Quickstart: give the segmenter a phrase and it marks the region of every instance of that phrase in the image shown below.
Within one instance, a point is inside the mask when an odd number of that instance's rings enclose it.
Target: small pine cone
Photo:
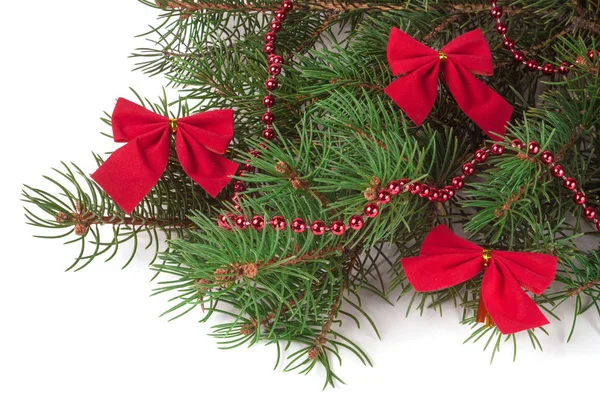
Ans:
[[[253,279],[257,276],[258,272],[258,268],[256,264],[252,263],[248,263],[241,266],[241,269],[242,275],[248,278]]]
[[[288,175],[290,172],[290,170],[287,164],[282,161],[280,161],[276,163],[275,168],[276,171],[282,174]]]
[[[245,336],[248,336],[255,333],[256,329],[257,328],[253,325],[251,324],[246,324],[241,328],[240,333]]]
[[[87,232],[89,227],[83,224],[77,224],[76,226],[75,224],[74,230],[75,234],[79,236],[84,236]]]
[[[377,197],[377,190],[372,187],[368,187],[364,192],[364,196],[367,201],[374,201]]]
[[[223,281],[228,280],[232,277],[228,276],[230,275],[229,270],[225,268],[218,268],[220,269],[216,269],[214,273],[215,277],[215,280],[219,281]]]
[[[586,64],[586,59],[582,56],[577,56],[575,59],[575,64],[581,65]]]
[[[317,358],[319,353],[319,349],[317,346],[313,346],[309,351],[307,357],[308,355],[308,359],[313,360]]]
[[[55,217],[56,221],[56,222],[63,223],[69,220],[69,216],[66,214],[62,212],[58,212]]]
[[[372,188],[376,189],[380,188],[381,184],[381,179],[375,176],[371,178],[370,183],[370,184]]]
[[[299,179],[295,178],[293,179],[290,180],[290,181],[292,185],[295,189],[299,189],[303,188],[303,184],[302,183]]]

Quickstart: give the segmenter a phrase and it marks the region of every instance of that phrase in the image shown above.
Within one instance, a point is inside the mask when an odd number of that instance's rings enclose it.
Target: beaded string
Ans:
[[[266,55],[269,77],[265,82],[265,88],[267,92],[262,101],[266,109],[261,118],[264,125],[262,137],[268,141],[273,141],[275,137],[275,132],[273,128],[273,124],[275,120],[275,116],[271,109],[275,104],[276,101],[273,92],[278,88],[279,84],[277,78],[280,74],[282,70],[281,66],[284,62],[284,58],[280,55],[276,54],[276,48],[275,43],[277,38],[276,34],[283,28],[283,23],[287,17],[287,13],[293,10],[294,5],[292,0],[284,0],[281,4],[280,8],[274,12],[274,19],[269,23],[270,31],[264,36],[265,44],[263,49]],[[234,194],[231,199],[235,209],[241,211],[239,204],[239,196],[246,191],[246,187],[244,183],[240,181],[236,181],[233,186]],[[253,172],[254,168],[250,164],[246,164],[238,173],[239,176]],[[225,228],[229,228],[229,223],[223,218],[219,218],[219,225]],[[257,157],[260,151],[252,150],[248,153],[253,157]],[[257,218],[255,226],[260,226]]]
[[[394,197],[403,193],[409,193],[432,202],[444,203],[453,198],[456,192],[464,187],[465,178],[475,174],[475,165],[483,163],[491,156],[498,156],[504,153],[505,147],[494,142],[489,149],[485,147],[475,151],[473,159],[462,166],[462,175],[453,177],[450,185],[440,188],[433,187],[424,183],[414,182],[407,178],[390,181],[385,188],[378,191],[376,202],[370,202],[365,206],[362,214],[356,214],[350,217],[347,223],[337,220],[328,224],[321,220],[309,222],[302,218],[294,218],[290,225],[292,231],[299,234],[308,230],[315,235],[320,236],[328,232],[340,237],[349,229],[357,231],[363,228],[366,218],[375,218],[380,215],[380,207],[389,203]],[[281,30],[287,15],[293,8],[293,0],[284,0],[280,9],[275,12],[275,18],[270,24],[271,29],[265,36],[264,50],[267,55],[268,68],[270,76],[264,84],[268,92],[262,100],[266,110],[262,117],[264,125],[263,138],[270,141],[274,138],[273,124],[275,117],[271,110],[276,101],[273,92],[278,86],[277,76],[281,73],[281,65],[284,61],[282,56],[275,53],[276,32]],[[563,186],[573,194],[573,201],[582,208],[584,218],[595,224],[596,230],[600,232],[600,221],[594,208],[586,204],[587,198],[577,187],[576,179],[567,176],[563,166],[554,162],[555,158],[553,152],[545,151],[539,155],[539,160],[550,169],[551,175],[564,181]],[[513,52],[513,58],[527,66],[528,70],[535,71],[539,70],[548,75],[556,73],[567,74],[572,66],[564,62],[556,69],[550,63],[540,67],[536,60],[525,61],[524,52],[515,49],[514,41],[506,36],[507,26],[501,22],[502,10],[497,4],[497,0],[491,0],[492,9],[490,14],[497,20],[496,31],[503,36],[503,46]],[[269,222],[261,216],[254,216],[249,219],[243,215],[219,215],[218,221],[219,227],[230,230],[234,228],[262,230],[266,224],[277,232],[287,228],[288,224],[283,216],[273,216]],[[236,209],[241,210],[237,204],[237,195],[245,190],[244,183],[237,181],[234,186],[235,194],[232,199]],[[540,151],[540,145],[532,140],[528,145],[527,152],[530,156],[537,156]],[[522,151],[524,145],[520,140],[514,138],[510,146]],[[253,169],[248,165],[242,170],[242,174]],[[592,60],[595,52],[591,51],[587,54]],[[249,153],[255,157],[259,153],[254,150]]]
[[[496,22],[496,32],[502,36],[502,44],[504,48],[512,52],[513,59],[525,66],[527,70],[533,72],[540,71],[545,75],[552,75],[557,73],[564,75],[568,74],[570,70],[574,65],[565,61],[556,66],[549,63],[542,64],[533,58],[527,59],[525,54],[523,51],[516,48],[515,40],[507,36],[508,27],[506,23],[502,22],[503,11],[502,7],[498,5],[498,0],[490,0],[491,8],[490,15]],[[590,49],[587,53],[589,60],[594,61],[595,56],[600,56],[600,51]]]

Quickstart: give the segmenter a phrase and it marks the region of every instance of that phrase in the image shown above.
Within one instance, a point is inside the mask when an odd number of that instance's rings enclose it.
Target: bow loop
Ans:
[[[477,75],[488,76],[493,75],[493,71],[492,56],[484,36],[480,29],[476,29],[460,36],[453,40],[440,50],[448,57],[448,61],[461,65],[470,72]]]
[[[548,321],[541,312],[535,303],[521,288],[525,288],[539,295],[553,282],[556,271],[557,259],[549,255],[525,252],[521,253],[495,250],[485,250],[474,244],[453,234],[446,226],[440,225],[432,230],[425,239],[419,256],[402,259],[402,264],[407,278],[417,291],[434,291],[449,288],[472,278],[484,270],[480,308],[486,311],[502,333],[508,334],[545,325]]]
[[[488,76],[493,74],[492,57],[482,32],[478,29],[464,34],[450,42],[438,52],[420,43],[397,28],[393,28],[388,41],[387,54],[389,65],[394,75],[403,75],[386,87],[385,91],[398,105],[416,125],[421,125],[433,107],[437,93],[440,70],[449,90],[462,110],[487,134],[495,140],[502,139],[497,135],[504,135],[513,110],[509,103],[482,82],[475,78],[473,74]]]
[[[201,144],[209,150],[217,154],[224,154],[233,138],[234,134],[233,128],[234,124],[234,119],[233,110],[227,109],[225,110],[217,110],[209,111],[178,119],[178,125],[180,130],[185,134],[192,137],[196,141]]]
[[[236,172],[238,165],[222,156],[233,136],[233,111],[229,110],[207,112],[175,120],[157,114],[125,99],[120,98],[117,102],[112,118],[114,141],[127,143],[117,150],[93,173],[92,177],[125,212],[130,213],[144,198],[160,178],[167,166],[171,145],[171,134],[176,133],[176,153],[185,172],[214,198],[230,182],[231,176]]]

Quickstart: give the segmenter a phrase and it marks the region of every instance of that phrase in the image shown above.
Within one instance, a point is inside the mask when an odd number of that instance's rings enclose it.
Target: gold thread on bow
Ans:
[[[442,62],[446,61],[448,57],[444,52],[440,51],[438,52],[439,58],[439,60]]]
[[[169,121],[169,127],[172,134],[174,134],[177,132],[178,126],[177,119],[173,118],[170,118]]]
[[[489,328],[495,325],[488,312],[483,301],[482,295],[480,294],[479,304],[476,316],[476,321],[481,323],[485,323],[485,326]],[[482,262],[485,270],[489,266],[492,259],[492,249],[483,249],[482,256]]]

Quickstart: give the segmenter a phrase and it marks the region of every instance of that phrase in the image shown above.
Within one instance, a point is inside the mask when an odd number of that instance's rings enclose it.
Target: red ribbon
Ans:
[[[462,35],[445,46],[438,52],[420,43],[399,29],[393,28],[388,41],[387,56],[392,72],[396,75],[405,75],[392,82],[385,91],[400,107],[415,124],[421,125],[431,110],[437,96],[438,78],[441,69],[445,83],[461,109],[484,131],[495,140],[502,140],[499,136],[492,134],[504,135],[513,111],[512,107],[508,102],[473,75],[493,76],[492,57],[483,33],[478,29]]]
[[[471,279],[485,269],[481,291],[481,298],[489,315],[502,333],[509,334],[538,327],[550,323],[535,303],[521,288],[524,288],[536,294],[540,294],[553,282],[556,271],[557,259],[553,256],[537,253],[501,251],[497,250],[491,251],[491,258],[484,261],[483,255],[490,252],[452,233],[448,227],[441,225],[433,229],[425,239],[419,256],[403,259],[402,264],[408,280],[418,292],[436,291],[450,287]]]
[[[170,153],[170,135],[175,134],[176,153],[185,172],[210,195],[214,197],[228,184],[239,166],[223,156],[233,136],[233,110],[220,110],[210,111],[174,120],[155,113],[125,99],[119,97],[112,116],[112,125],[115,142],[127,143],[117,150],[92,174],[93,178],[124,211],[130,214],[149,192],[165,171]]]

